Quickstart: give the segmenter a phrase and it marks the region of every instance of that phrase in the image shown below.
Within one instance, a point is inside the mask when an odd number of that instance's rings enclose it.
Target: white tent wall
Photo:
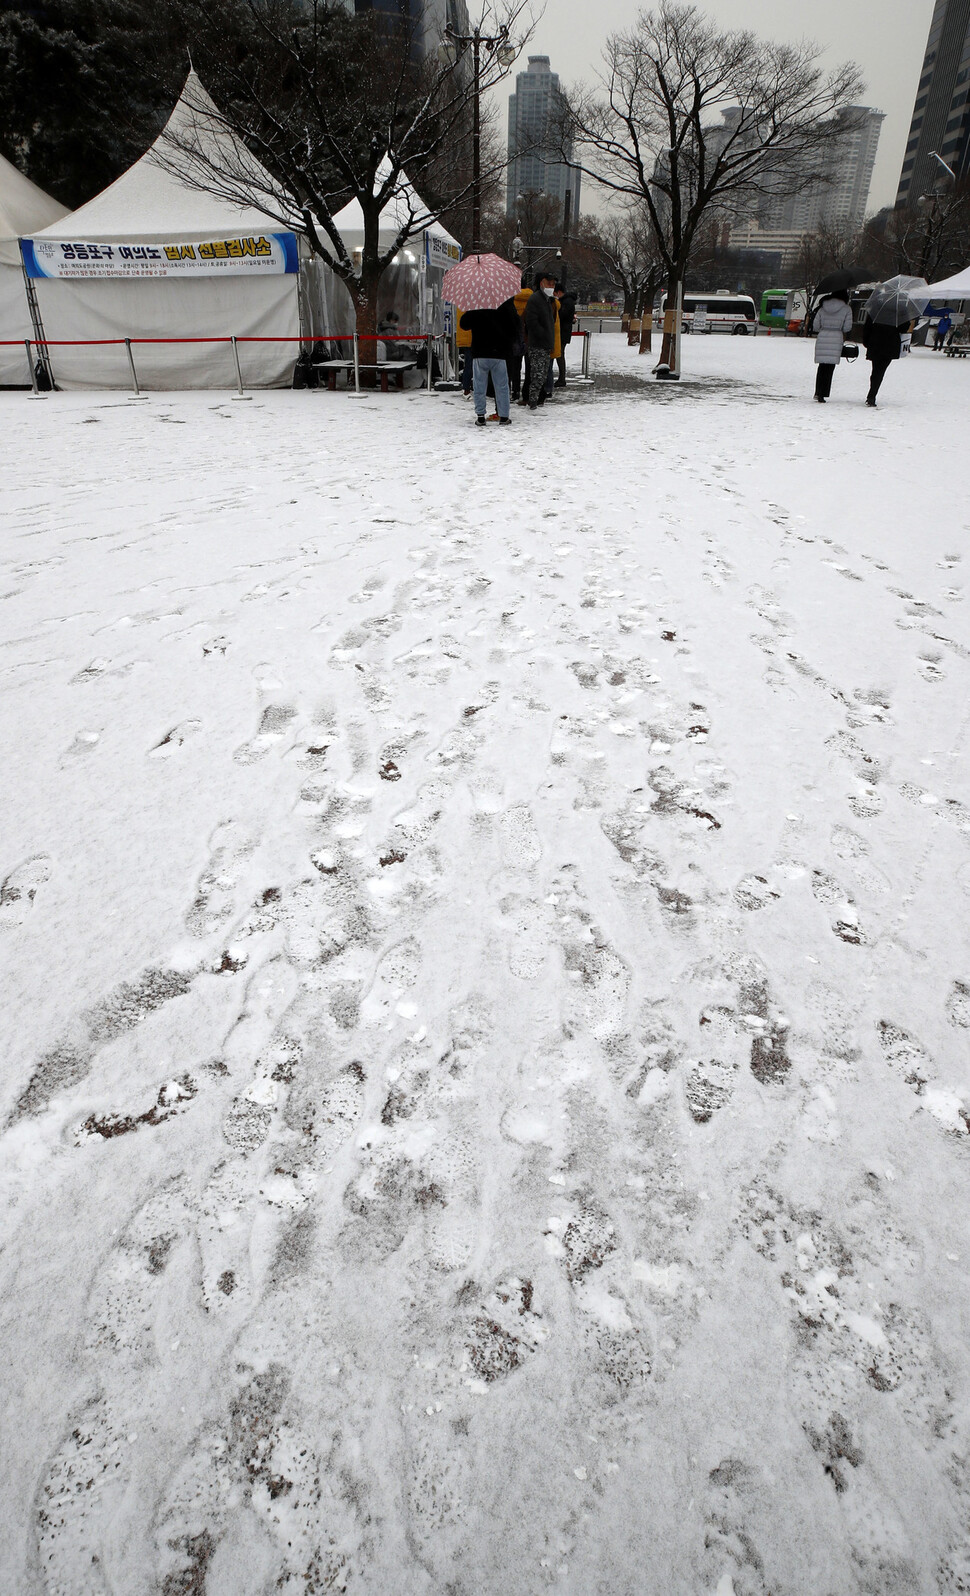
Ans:
[[[0,340],[0,386],[29,386],[31,379],[23,340],[34,337],[26,296],[23,272],[20,266],[0,265]],[[7,340],[22,340],[11,348]]]
[[[58,340],[237,337],[298,338],[301,332],[296,274],[262,279],[232,278],[214,280],[35,280],[35,287],[56,386],[66,390],[131,388],[131,376],[125,348],[61,344]],[[182,343],[134,344],[132,354],[140,387],[150,390],[194,388],[223,389],[235,386],[235,371],[230,344]],[[239,355],[245,385],[255,387],[288,386],[300,347],[294,342],[240,344]]]
[[[195,141],[215,166],[239,167],[240,149],[193,71],[165,129],[148,152],[109,187],[71,215],[31,234],[34,262],[44,273],[33,281],[56,384],[66,389],[131,387],[131,375],[124,346],[100,347],[89,341],[115,339],[265,338],[282,340],[238,346],[244,384],[255,387],[289,385],[300,348],[301,320],[301,281],[306,267],[306,249],[299,249],[299,268],[255,273],[227,266],[225,241],[258,237],[283,239],[279,224],[256,208],[236,205],[179,175],[179,141]],[[224,389],[235,386],[235,368],[229,343],[134,343],[132,353],[140,386],[149,389],[184,388]],[[132,276],[101,268],[78,271],[78,254],[69,255],[71,275],[61,274],[64,252],[76,246],[110,248],[209,245],[219,239],[220,270],[200,269],[205,250],[182,275],[166,265],[166,276]],[[273,182],[247,151],[255,188],[270,191]]]
[[[21,340],[34,336],[18,242],[20,236],[53,223],[66,214],[66,208],[34,184],[6,159],[0,155],[0,386],[26,386],[31,382],[25,346],[9,347],[9,340]]]

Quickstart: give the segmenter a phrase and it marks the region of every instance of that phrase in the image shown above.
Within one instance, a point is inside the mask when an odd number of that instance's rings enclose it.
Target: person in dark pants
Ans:
[[[528,408],[534,411],[543,402],[555,344],[555,317],[551,301],[554,294],[555,278],[549,273],[539,273],[536,280],[536,291],[529,297],[524,316],[524,325],[529,361]]]
[[[834,371],[841,359],[844,340],[852,332],[853,318],[848,303],[848,292],[841,292],[825,297],[813,315],[812,326],[816,333],[815,360],[817,370],[815,396],[817,402],[824,403],[830,395]]]
[[[870,408],[877,408],[876,400],[886,373],[893,361],[898,360],[901,354],[903,333],[912,330],[913,322],[906,328],[898,328],[878,323],[864,322],[862,336],[867,352],[867,358],[871,364],[871,378],[866,403]]]
[[[555,291],[555,296],[559,302],[559,312],[561,351],[557,361],[558,370],[557,387],[566,387],[566,349],[571,340],[576,311],[576,295],[566,292],[563,283],[557,283]]]
[[[522,389],[521,377],[523,357],[525,353],[524,332],[522,319],[518,306],[519,295],[512,300],[516,313],[515,336],[511,352],[507,359],[508,375],[511,401],[516,403],[520,400]]]
[[[486,423],[486,400],[488,384],[491,379],[500,424],[510,425],[510,411],[508,363],[514,343],[519,334],[519,321],[514,302],[511,298],[496,309],[468,311],[461,316],[459,325],[463,331],[471,333],[471,347],[476,425],[484,427]]]

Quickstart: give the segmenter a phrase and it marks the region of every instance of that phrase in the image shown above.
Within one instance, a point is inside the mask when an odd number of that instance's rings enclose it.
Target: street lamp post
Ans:
[[[485,49],[489,55],[495,54],[500,65],[506,69],[515,60],[517,52],[510,40],[508,28],[503,26],[496,35],[485,35],[477,23],[471,34],[460,34],[450,22],[443,32],[459,58],[470,44],[473,52],[473,93],[472,98],[473,118],[472,135],[473,157],[472,194],[472,254],[479,253],[481,248],[481,134],[480,89],[481,51]]]

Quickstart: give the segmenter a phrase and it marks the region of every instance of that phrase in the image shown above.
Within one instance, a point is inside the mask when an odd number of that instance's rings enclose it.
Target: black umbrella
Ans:
[[[816,293],[821,296],[826,294],[846,292],[850,290],[867,280],[867,274],[862,270],[855,268],[837,269],[830,273],[818,283]]]

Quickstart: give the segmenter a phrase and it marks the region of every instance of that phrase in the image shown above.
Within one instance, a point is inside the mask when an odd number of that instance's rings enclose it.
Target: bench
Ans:
[[[380,388],[383,393],[389,393],[389,378],[394,375],[398,389],[403,390],[405,372],[416,367],[416,358],[411,359],[390,361],[377,363],[359,362],[358,366],[359,372],[372,371],[380,374]],[[346,372],[348,385],[354,368],[354,360],[332,359],[314,363],[314,370],[326,373],[329,391],[336,391],[338,372]]]

